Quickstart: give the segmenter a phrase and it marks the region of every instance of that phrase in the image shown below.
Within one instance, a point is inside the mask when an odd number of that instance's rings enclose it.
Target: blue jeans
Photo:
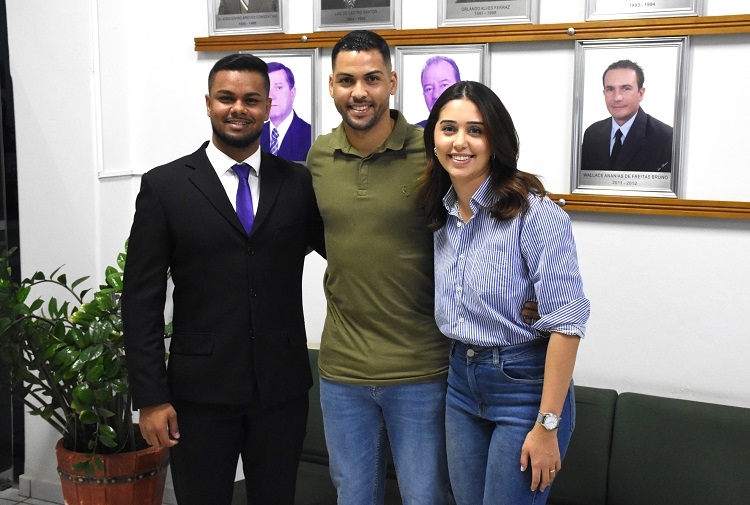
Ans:
[[[321,401],[331,477],[338,492],[338,505],[381,505],[384,498],[387,446],[390,442],[400,490],[404,505],[447,505],[449,501],[449,490],[445,443],[445,402],[446,380],[424,383],[381,386],[363,386],[340,383],[320,378]]]
[[[521,449],[526,436],[534,426],[540,406],[548,339],[540,339],[526,343],[504,347],[469,346],[455,341],[451,352],[446,405],[446,429],[448,458],[451,483],[457,505],[543,505],[547,499],[550,487],[543,492],[531,490],[531,468],[520,471]],[[558,439],[561,455],[565,454],[575,423],[575,401],[572,380],[558,430]]]

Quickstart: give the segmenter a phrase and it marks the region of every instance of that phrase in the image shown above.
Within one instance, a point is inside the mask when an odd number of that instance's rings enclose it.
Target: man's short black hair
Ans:
[[[209,73],[208,80],[208,89],[210,93],[216,74],[221,71],[238,71],[255,72],[261,75],[263,78],[266,96],[270,93],[270,81],[268,75],[268,65],[261,59],[249,53],[240,53],[226,56],[216,62]]]

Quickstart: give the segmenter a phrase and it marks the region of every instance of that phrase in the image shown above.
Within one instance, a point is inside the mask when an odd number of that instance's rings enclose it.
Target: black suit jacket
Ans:
[[[639,107],[639,111],[623,144],[613,171],[671,172],[672,162],[673,128],[647,114]],[[594,123],[587,128],[583,136],[581,170],[609,170],[611,123],[611,117]]]
[[[289,128],[277,153],[278,156],[287,160],[298,161],[306,161],[307,154],[311,146],[312,135],[311,130],[311,125],[303,120],[293,111],[293,118]],[[260,141],[261,146],[266,152],[270,151],[270,138],[271,122],[267,121],[263,126]]]
[[[205,153],[206,142],[197,152],[152,170],[143,176],[129,241],[123,292],[123,317],[127,365],[135,408],[181,400],[212,404],[241,404],[259,400],[263,407],[280,403],[306,394],[312,383],[307,351],[301,287],[303,263],[309,245],[324,254],[322,227],[309,172],[303,167],[263,152],[258,209],[251,236],[247,235]],[[173,279],[173,329],[167,370],[164,360],[163,317],[168,270]]]

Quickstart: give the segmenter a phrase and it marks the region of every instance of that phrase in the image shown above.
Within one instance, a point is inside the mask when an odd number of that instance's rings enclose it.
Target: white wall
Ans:
[[[64,265],[70,276],[92,275],[91,285],[100,282],[105,265],[113,263],[128,234],[140,173],[195,149],[210,136],[203,97],[209,68],[223,53],[195,53],[192,38],[208,34],[206,1],[183,2],[178,10],[173,2],[136,0],[129,2],[89,1],[40,3],[23,0],[7,0],[11,72],[15,96],[23,275]],[[750,305],[750,272],[746,259],[750,244],[750,221],[585,213],[572,214],[587,295],[593,303],[588,335],[580,349],[575,379],[581,384],[750,407],[749,333],[743,318]],[[685,198],[747,200],[750,189],[750,168],[744,148],[747,143],[740,125],[750,114],[750,104],[741,93],[750,77],[746,62],[750,49],[750,34],[693,37],[684,193]],[[491,83],[513,114],[521,139],[521,168],[544,176],[545,184],[554,192],[569,193],[574,50],[571,42],[498,44],[492,47]],[[26,465],[22,493],[61,502],[52,449],[57,435],[38,419],[26,416]],[[318,344],[325,311],[321,283],[324,261],[311,254],[305,276],[306,314],[311,346]],[[585,0],[541,0],[541,23],[581,22],[584,16]],[[403,28],[435,28],[437,1],[403,0]],[[312,1],[289,0],[292,33],[312,31]],[[750,0],[707,0],[706,15],[750,13]],[[339,123],[326,89],[330,60],[324,58],[321,81],[324,130]],[[555,132],[550,136],[540,134],[541,128]]]

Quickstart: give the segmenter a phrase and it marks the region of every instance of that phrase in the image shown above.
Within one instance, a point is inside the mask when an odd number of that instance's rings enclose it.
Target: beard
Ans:
[[[257,141],[261,137],[262,127],[243,135],[230,135],[218,128],[212,119],[211,124],[213,133],[221,142],[230,147],[237,149],[244,149],[249,147]]]
[[[382,117],[385,113],[389,111],[389,106],[380,108],[375,110],[371,118],[365,122],[358,121],[352,118],[349,114],[349,110],[347,106],[340,107],[337,103],[336,106],[343,120],[352,130],[363,131],[370,130]]]

